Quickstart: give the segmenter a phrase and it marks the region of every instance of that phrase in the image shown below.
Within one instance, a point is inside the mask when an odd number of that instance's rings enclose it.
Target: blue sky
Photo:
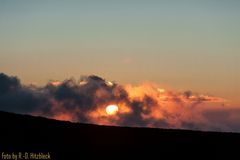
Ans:
[[[211,93],[237,100],[240,93],[239,81],[240,59],[240,1],[234,0],[173,1],[133,0],[112,1],[100,0],[74,1],[70,0],[60,1],[51,1],[43,0],[39,1],[25,0],[0,0],[0,71],[21,77],[24,83],[31,83],[44,84],[50,79],[57,79],[61,80],[72,76],[77,78],[82,75],[96,74],[121,83],[139,83],[143,81],[150,81],[156,83],[165,83],[179,89],[191,89],[201,92]]]

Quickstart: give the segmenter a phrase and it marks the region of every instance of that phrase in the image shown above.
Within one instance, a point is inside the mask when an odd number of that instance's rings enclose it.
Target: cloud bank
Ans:
[[[67,79],[63,81],[52,81],[41,87],[30,85],[23,85],[17,77],[11,76],[1,73],[0,76],[0,110],[17,113],[35,115],[62,120],[85,123],[91,123],[105,125],[130,126],[137,127],[177,128],[178,129],[204,130],[211,131],[229,131],[240,132],[240,109],[235,109],[224,106],[225,99],[213,96],[195,93],[189,90],[184,92],[168,91],[153,84],[149,83],[145,83],[137,86],[129,85],[122,85],[108,81],[100,77],[94,75],[90,76],[82,76],[79,80],[71,79]],[[114,115],[108,115],[105,110],[109,104],[114,104],[118,106],[120,110]]]

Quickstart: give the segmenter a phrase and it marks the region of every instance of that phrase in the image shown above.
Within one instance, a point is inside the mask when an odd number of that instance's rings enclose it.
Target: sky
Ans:
[[[18,76],[24,84],[34,83],[41,86],[50,80],[63,80],[70,77],[78,78],[82,75],[97,75],[122,84],[136,84],[147,81],[158,84],[166,84],[178,90],[185,90],[190,89],[202,93],[206,93],[225,98],[234,106],[240,107],[240,71],[240,29],[240,0],[205,0],[201,1],[189,0],[178,1],[170,0],[166,1],[148,0],[123,0],[119,1],[111,0],[79,0],[54,0],[50,1],[44,0],[39,1],[25,0],[0,0],[0,72]]]

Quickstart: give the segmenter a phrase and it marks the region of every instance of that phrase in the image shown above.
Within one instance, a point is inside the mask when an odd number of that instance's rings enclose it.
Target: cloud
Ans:
[[[42,94],[36,89],[37,90],[29,88],[31,87],[26,87],[22,85],[21,86],[20,80],[16,77],[11,77],[1,73],[0,76],[0,109],[6,111],[21,113],[30,113],[35,110],[42,106],[46,106],[45,102],[47,102],[47,99],[44,94]]]
[[[20,87],[20,83],[18,79],[15,77],[10,77],[2,73],[0,73],[0,95],[6,94],[8,92],[16,90]]]
[[[89,123],[108,125],[147,127],[176,128],[187,129],[225,131],[240,131],[239,125],[240,120],[237,115],[238,111],[226,108],[221,105],[227,101],[222,98],[202,94],[198,94],[189,90],[184,92],[168,91],[162,88],[160,89],[151,83],[147,83],[136,86],[130,85],[120,85],[116,83],[108,81],[100,77],[94,75],[81,77],[80,80],[71,79],[67,79],[63,81],[51,81],[44,86],[40,87],[34,86],[26,86],[22,84],[18,78],[1,73],[0,76],[0,110],[12,112],[36,115],[62,120],[67,120],[76,122]],[[108,116],[105,111],[106,105],[115,104],[119,106],[119,112],[115,115]]]
[[[210,122],[215,124],[215,130],[222,131],[226,131],[236,132],[240,132],[240,112],[240,108],[232,108],[230,109],[224,108],[220,109],[217,110],[215,109],[210,109],[206,111],[203,112],[204,117]]]

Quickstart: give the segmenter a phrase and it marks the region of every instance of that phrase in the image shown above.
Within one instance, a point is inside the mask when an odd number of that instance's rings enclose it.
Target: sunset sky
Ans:
[[[188,0],[179,1],[169,0],[164,1],[150,0],[84,0],[54,0],[50,1],[44,0],[39,1],[25,0],[0,0],[0,72],[18,76],[24,84],[32,84],[42,85],[51,80],[61,80],[72,77],[78,78],[82,75],[97,75],[122,84],[137,84],[146,81],[169,86],[177,90],[192,90],[197,92],[210,94],[227,99],[233,107],[240,107],[240,27],[240,0],[204,0],[200,1]]]

